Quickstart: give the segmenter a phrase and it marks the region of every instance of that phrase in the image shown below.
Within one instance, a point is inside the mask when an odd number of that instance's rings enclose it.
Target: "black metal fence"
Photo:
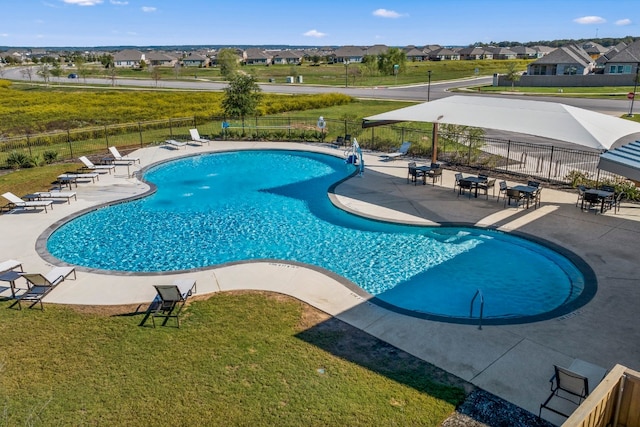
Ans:
[[[323,128],[318,127],[318,118],[256,117],[241,121],[215,117],[200,123],[193,117],[186,117],[70,130],[58,132],[24,135],[0,140],[0,168],[22,167],[57,161],[73,160],[83,155],[105,155],[111,145],[122,149],[143,147],[162,143],[168,139],[190,141],[189,129],[197,128],[201,136],[214,140],[245,140],[331,143],[337,141],[339,137],[357,138],[361,149],[384,152],[392,151],[405,141],[413,142],[409,152],[412,157],[430,159],[432,150],[430,125],[403,126],[391,125],[363,129],[360,122],[324,118],[325,124]],[[459,136],[440,132],[438,140],[438,160],[449,164],[534,178],[557,183],[569,183],[573,175],[580,174],[594,180],[598,174],[597,165],[600,152],[594,151],[561,148],[549,145],[498,139],[481,136],[471,141],[466,141]],[[604,178],[613,177],[603,172],[600,176]]]

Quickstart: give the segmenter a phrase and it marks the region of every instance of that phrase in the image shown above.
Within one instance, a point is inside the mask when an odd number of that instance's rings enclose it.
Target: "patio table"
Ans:
[[[463,181],[470,182],[473,189],[474,188],[475,189],[474,196],[476,199],[478,195],[478,190],[479,184],[487,182],[488,178],[484,177],[468,176],[470,177],[464,177],[459,181]],[[461,186],[460,191],[462,191],[462,187]]]
[[[608,199],[612,198],[615,194],[614,192],[610,191],[595,189],[588,189],[584,191],[586,192],[585,193],[593,194],[597,195],[598,198],[601,202],[600,213],[604,212],[605,203]],[[584,209],[584,198],[581,205],[581,209]]]
[[[535,193],[539,188],[539,187],[524,185],[520,184],[509,188],[519,191],[522,193],[525,193],[527,202],[526,207],[528,210],[529,206],[529,202],[531,198],[531,195]]]

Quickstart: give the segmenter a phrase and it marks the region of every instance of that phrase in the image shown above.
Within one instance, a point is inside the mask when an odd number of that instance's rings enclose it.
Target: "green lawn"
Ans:
[[[0,349],[0,401],[3,407],[0,419],[2,425],[119,425],[302,426],[359,426],[386,425],[438,426],[451,414],[464,397],[461,387],[438,384],[434,380],[460,386],[461,382],[434,367],[287,297],[253,293],[223,293],[190,303],[183,315],[180,327],[138,327],[142,314],[111,315],[102,311],[47,305],[44,311],[34,309],[8,310],[9,302],[0,302],[0,331],[2,338]]]

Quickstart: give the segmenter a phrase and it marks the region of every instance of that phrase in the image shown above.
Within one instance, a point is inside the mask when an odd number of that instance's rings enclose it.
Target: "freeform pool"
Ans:
[[[517,321],[561,314],[585,294],[585,280],[582,273],[570,260],[545,246],[501,232],[469,227],[421,227],[374,221],[347,213],[332,205],[327,195],[327,188],[354,173],[354,167],[333,156],[299,151],[264,150],[229,152],[183,158],[148,169],[143,178],[157,185],[157,191],[148,197],[95,210],[64,224],[50,236],[46,245],[52,255],[71,264],[112,271],[157,272],[193,269],[246,260],[276,259],[300,262],[328,269],[348,279],[384,303],[403,310],[455,321],[469,318],[471,299],[479,288],[485,299],[484,318]]]

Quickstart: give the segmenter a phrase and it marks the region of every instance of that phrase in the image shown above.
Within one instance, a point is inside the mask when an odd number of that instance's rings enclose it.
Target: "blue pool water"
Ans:
[[[557,252],[528,240],[486,229],[397,225],[358,217],[333,207],[327,195],[328,187],[353,173],[354,167],[335,157],[307,152],[266,150],[230,152],[183,158],[152,168],[145,173],[144,179],[157,185],[157,191],[148,197],[99,209],[72,220],[55,231],[48,240],[48,249],[54,256],[71,264],[112,271],[155,272],[195,269],[229,262],[256,259],[281,259],[316,265],[343,276],[384,302],[403,309],[448,318],[469,317],[470,301],[477,289],[481,289],[485,300],[484,318],[510,319],[547,313],[576,300],[584,289],[584,277],[574,264]]]

